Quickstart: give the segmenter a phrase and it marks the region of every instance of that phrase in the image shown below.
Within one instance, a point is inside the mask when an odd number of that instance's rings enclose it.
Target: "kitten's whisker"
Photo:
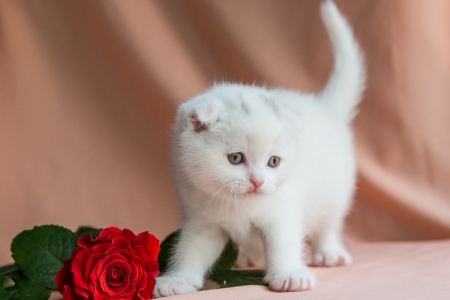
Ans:
[[[235,184],[234,196],[234,200],[233,203],[235,207],[235,210],[236,218],[240,217],[239,216],[237,198],[239,191],[239,186],[240,188],[239,182],[238,180]]]
[[[237,181],[236,190],[236,191],[234,194],[234,206],[236,213],[236,220],[237,222],[242,218],[243,220],[244,216],[240,214],[241,206],[241,202],[243,198],[242,197],[243,190],[242,183],[241,181]]]
[[[241,182],[239,186],[240,188],[240,192],[239,197],[240,199],[238,201],[238,210],[241,211],[242,211],[241,206],[241,204],[243,197],[244,188]],[[243,214],[242,217],[244,218]]]
[[[230,212],[229,214],[230,206],[230,201],[232,194],[233,189],[234,187],[232,186],[229,193],[227,198],[226,201],[227,201],[226,206],[226,219],[229,220],[229,218]]]
[[[203,216],[212,202],[215,196],[225,187],[231,184],[230,182],[227,183],[223,184],[222,187],[220,187],[218,191],[214,194],[208,203],[206,207],[201,216],[202,218]]]
[[[240,209],[240,204],[239,202],[241,201],[240,196],[241,192],[240,185],[237,187],[239,187],[239,191],[238,190],[235,194],[235,207],[237,218],[237,219],[241,219],[241,215],[239,211]],[[237,193],[239,192],[239,194]]]
[[[225,199],[225,198],[229,192],[229,190],[227,190],[224,195],[222,199],[221,205],[221,215],[223,215],[223,211],[222,210],[223,210],[223,206]]]
[[[227,218],[228,220],[231,213],[231,207],[233,203],[232,204],[232,199],[235,187],[236,187],[235,184],[233,184],[230,191],[229,196],[227,200],[228,201],[227,206]]]

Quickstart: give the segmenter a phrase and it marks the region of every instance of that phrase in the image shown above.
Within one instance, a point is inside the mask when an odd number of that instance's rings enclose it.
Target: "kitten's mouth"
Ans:
[[[253,190],[248,190],[245,194],[250,196],[251,195],[256,195],[261,193],[260,189],[251,189]]]

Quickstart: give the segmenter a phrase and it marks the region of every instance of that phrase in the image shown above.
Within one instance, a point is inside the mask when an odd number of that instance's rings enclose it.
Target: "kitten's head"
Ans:
[[[187,102],[180,107],[176,126],[177,142],[176,160],[177,168],[183,174],[182,179],[188,181],[196,187],[214,196],[236,195],[240,198],[261,194],[269,194],[275,192],[286,180],[296,159],[297,151],[297,136],[300,130],[300,123],[299,116],[277,104],[276,93],[261,87],[247,86],[235,84],[224,84],[215,86],[205,93]]]

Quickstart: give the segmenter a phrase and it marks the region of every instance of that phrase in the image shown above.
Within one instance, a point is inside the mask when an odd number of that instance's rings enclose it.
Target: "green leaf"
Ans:
[[[177,230],[164,239],[160,246],[161,249],[158,257],[158,261],[160,269],[161,274],[162,274],[166,271],[167,271],[168,264],[173,254],[175,248],[178,243],[179,238],[181,231],[182,230]]]
[[[32,280],[28,279],[18,270],[13,270],[7,275],[12,279],[15,284],[11,286],[9,285],[0,287],[0,299],[5,300],[46,300],[49,298],[52,291],[46,288],[43,284],[34,282]]]
[[[91,234],[92,238],[94,239],[98,236],[101,231],[102,230],[97,228],[86,226],[80,226],[75,233],[76,234],[78,238],[86,234]]]
[[[177,246],[178,242],[181,232],[181,230],[177,230],[168,236],[161,244],[161,250],[159,254],[158,260],[160,267],[160,272],[163,273],[167,271],[168,263],[172,257],[176,246]],[[235,263],[237,259],[238,255],[238,249],[235,243],[230,240],[225,247],[221,255],[211,269],[212,271],[217,270],[224,270],[231,269]]]
[[[216,282],[223,287],[233,287],[247,285],[266,285],[263,280],[265,274],[263,270],[216,270],[210,273],[209,278]]]
[[[11,298],[13,294],[17,289],[16,287],[11,285],[12,281],[10,280],[15,276],[19,276],[21,273],[17,265],[13,264],[12,264],[1,267],[0,268],[0,299],[9,299]]]
[[[8,265],[7,265],[0,267],[0,277],[5,276],[10,277],[9,273],[10,274],[13,273],[18,270],[19,270],[19,267],[15,264],[10,264]]]
[[[27,288],[36,285],[42,285],[49,289],[57,289],[54,280],[58,271],[63,267],[64,261],[68,259],[76,248],[76,244],[77,236],[71,231],[62,227],[54,225],[46,225],[35,227],[31,230],[27,230],[22,232],[14,238],[11,247],[12,256],[18,266],[26,277],[28,281],[23,280],[19,280],[23,288]]]
[[[230,270],[234,265],[238,257],[238,249],[235,243],[230,240],[225,247],[216,263],[212,267],[208,277],[223,287],[232,287],[246,285],[267,285],[263,282],[264,274],[264,270]],[[161,244],[161,250],[159,254],[158,261],[160,265],[161,274],[167,271],[168,263],[173,255],[175,247],[177,246],[181,230],[178,230],[169,235]]]
[[[15,287],[10,290],[10,294],[9,299],[16,300],[48,300],[51,294],[52,290],[47,288],[42,284],[33,280],[34,279],[28,279],[24,276],[20,274],[17,274],[12,277],[15,283]]]
[[[20,272],[18,266],[14,264],[9,264],[11,265],[8,265],[0,267],[0,295],[2,295],[3,289],[4,289],[6,284],[9,280],[15,273]],[[0,299],[5,299],[1,297],[0,297]]]
[[[237,245],[232,241],[230,240],[225,247],[221,255],[211,269],[212,274],[216,271],[224,270],[228,270],[232,268],[236,262],[239,253]]]
[[[0,287],[0,299],[5,300],[7,300],[12,299],[13,295],[13,292],[8,289],[10,288],[6,288]]]

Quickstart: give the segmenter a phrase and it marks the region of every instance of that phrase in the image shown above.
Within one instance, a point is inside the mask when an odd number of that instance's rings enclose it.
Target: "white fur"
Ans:
[[[184,213],[184,223],[180,239],[168,272],[156,280],[155,297],[193,292],[201,288],[205,274],[218,257],[229,237],[239,243],[246,240],[254,229],[262,234],[266,253],[266,281],[271,289],[278,291],[300,291],[312,288],[316,282],[314,275],[305,264],[302,255],[305,235],[311,239],[313,247],[313,264],[321,266],[334,266],[351,263],[351,257],[342,244],[340,236],[343,220],[351,204],[355,183],[356,165],[350,124],[363,89],[365,71],[361,53],[348,24],[331,1],[322,3],[322,16],[332,42],[336,64],[328,84],[320,95],[302,94],[293,91],[235,84],[220,84],[180,106],[175,128],[174,173],[179,197]],[[236,152],[244,153],[245,163],[232,165],[226,156]],[[271,156],[279,156],[281,161],[277,167],[271,168],[267,164]],[[256,191],[250,179],[264,182]]]

